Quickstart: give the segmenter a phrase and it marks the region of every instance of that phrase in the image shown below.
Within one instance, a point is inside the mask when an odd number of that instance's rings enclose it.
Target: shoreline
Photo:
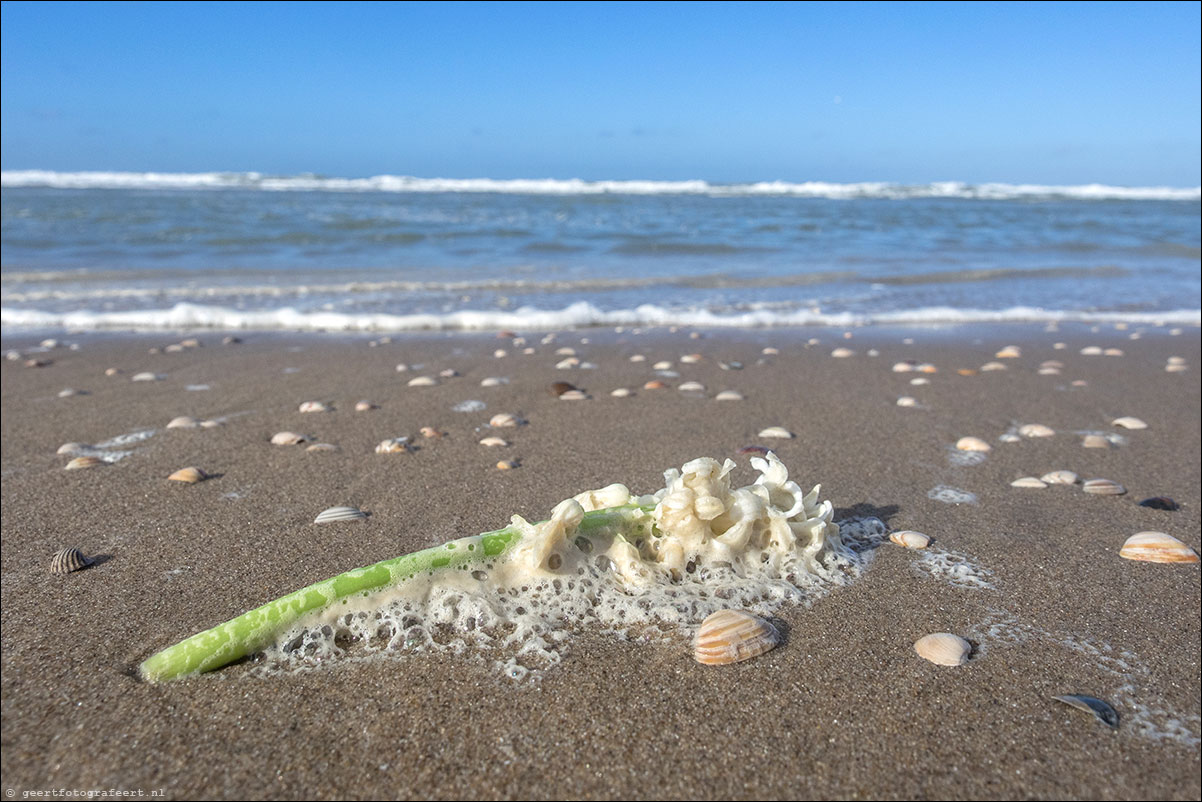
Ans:
[[[973,324],[946,328],[823,328],[622,332],[593,329],[525,334],[530,356],[490,332],[406,333],[369,349],[382,334],[235,333],[244,343],[222,347],[220,332],[200,332],[204,347],[148,354],[171,343],[171,333],[60,335],[80,350],[52,349],[46,368],[3,367],[3,783],[17,788],[165,788],[167,797],[470,798],[1098,797],[1198,798],[1200,757],[1199,569],[1122,561],[1117,548],[1135,531],[1162,530],[1199,549],[1199,332],[1104,325]],[[562,498],[618,480],[643,493],[662,486],[662,471],[699,456],[736,458],[740,485],[752,476],[736,452],[773,424],[798,436],[772,445],[804,489],[820,481],[839,518],[875,514],[891,528],[930,534],[944,564],[885,542],[859,581],[777,613],[786,643],[755,661],[717,668],[695,664],[684,632],[658,641],[573,631],[559,665],[518,684],[498,674],[487,659],[431,653],[353,660],[265,677],[246,664],[164,686],[138,682],[131,668],[164,646],[316,580],[440,542],[501,527],[515,513],[538,521]],[[153,428],[126,457],[100,469],[64,472],[56,447],[68,441],[94,443]],[[1075,488],[1015,489],[1010,480],[1061,468],[1120,481],[1128,494],[1093,498]],[[917,659],[912,642],[936,631],[957,632],[974,644],[968,665],[949,669]],[[1110,700],[1123,718],[1116,732],[1048,697],[1081,692]],[[477,445],[489,415],[505,410],[526,418],[503,455]],[[80,573],[52,577],[48,557],[67,545],[107,559]],[[267,437],[284,429],[303,430],[340,448],[323,454],[270,446]],[[324,529],[311,524],[317,511],[349,503],[373,513],[366,521]],[[978,465],[960,462],[952,444],[964,434],[987,438],[994,448]],[[167,487],[166,474],[193,463],[215,477],[192,487]],[[998,443],[1015,424],[1039,422],[1057,430],[1053,437]],[[375,455],[377,441],[408,434],[422,447],[410,455]],[[164,430],[178,414],[225,420],[215,430]],[[589,401],[560,402],[546,388],[564,380],[589,391]],[[658,359],[673,362],[668,390],[642,390]],[[941,486],[973,493],[976,503],[946,503],[930,494]],[[1172,496],[1182,507],[1171,513],[1138,506],[1148,496]],[[934,364],[936,374],[894,373],[890,366],[905,360]],[[1089,430],[1117,436],[1112,449],[1081,448]],[[596,369],[555,369],[568,346]],[[1109,424],[1121,414],[1144,418],[1149,429],[1127,432]],[[984,587],[950,581],[965,562],[979,571]],[[431,387],[408,387],[409,377],[458,371]],[[4,349],[29,349],[36,337],[4,332]],[[465,399],[485,400],[487,411],[460,414],[449,407]],[[333,402],[334,413],[297,413],[307,399]],[[1123,350],[1123,356],[1082,356],[1090,345]],[[447,437],[422,443],[420,426],[442,429]],[[1164,372],[1169,355],[1185,359],[1185,373]],[[1047,359],[1065,363],[1060,375],[1038,374]],[[166,375],[157,382],[130,382],[138,370]],[[739,390],[744,401],[715,402],[722,389]],[[1022,356],[998,360],[996,351],[1013,342]],[[700,394],[675,390],[686,379],[706,385]],[[351,411],[360,397],[379,404],[372,412]],[[501,387],[480,387],[488,375],[509,378]],[[500,458],[519,460],[516,470],[496,471]],[[628,399],[608,395],[619,385],[635,389]],[[90,393],[58,399],[65,386]]]

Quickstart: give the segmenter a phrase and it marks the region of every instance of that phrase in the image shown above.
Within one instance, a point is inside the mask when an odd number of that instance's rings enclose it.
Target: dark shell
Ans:
[[[55,574],[66,574],[83,569],[91,565],[92,561],[85,557],[80,550],[73,548],[67,548],[56,553],[52,559],[50,570]]]
[[[741,448],[735,453],[738,455],[756,455],[763,456],[768,454],[771,449],[767,447],[758,445],[749,445]]]
[[[1150,497],[1139,502],[1139,506],[1160,510],[1169,511],[1176,511],[1181,507],[1172,499],[1168,497]]]
[[[1092,713],[1096,718],[1112,729],[1117,729],[1119,722],[1119,715],[1110,704],[1100,699],[1086,695],[1070,694],[1071,695],[1056,696],[1052,698],[1081,710]]]
[[[567,382],[556,382],[550,385],[550,391],[557,396],[561,396],[567,392],[579,390],[575,386]]]

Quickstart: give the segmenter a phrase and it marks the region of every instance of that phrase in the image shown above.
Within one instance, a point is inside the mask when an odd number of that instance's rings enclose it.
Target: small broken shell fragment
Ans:
[[[702,383],[694,381],[687,381],[677,387],[678,391],[683,392],[704,392],[706,388]]]
[[[959,450],[966,451],[987,452],[992,450],[990,445],[980,438],[970,436],[966,436],[958,440],[955,447]]]
[[[200,422],[195,418],[188,416],[180,416],[171,420],[165,427],[170,429],[177,428],[196,428],[200,426]]]
[[[369,400],[364,399],[356,402],[354,409],[357,412],[369,411],[378,408],[377,405]]]
[[[459,377],[461,374],[455,369],[451,368],[447,368],[440,371],[438,375],[442,378],[452,378]]]
[[[509,427],[515,427],[520,425],[523,421],[515,415],[508,413],[499,413],[490,418],[489,425],[494,428]]]
[[[727,609],[715,612],[706,618],[698,629],[694,642],[694,658],[704,665],[723,665],[744,661],[768,652],[779,644],[780,636],[775,627],[767,621],[744,611]]]
[[[764,429],[759,432],[757,436],[764,438],[789,439],[793,439],[794,435],[785,428],[778,426],[773,426]]]
[[[509,379],[502,377],[487,377],[481,380],[480,385],[482,387],[492,387],[501,386],[509,383]]]
[[[1105,495],[1120,495],[1126,493],[1126,489],[1120,484],[1108,479],[1092,479],[1084,482],[1082,488],[1084,492],[1092,494]]]
[[[320,401],[306,401],[299,405],[298,411],[302,413],[321,412],[327,412],[332,411],[332,407]]]
[[[321,452],[333,452],[339,450],[335,444],[320,442],[318,443],[314,443],[306,447],[306,452],[316,453]]]
[[[495,466],[497,470],[511,470],[519,467],[519,464],[517,460],[503,460],[497,462]]]
[[[1046,425],[1035,423],[1037,424],[1026,424],[1020,427],[1018,431],[1021,436],[1029,438],[1054,437],[1055,431]]]
[[[57,397],[64,398],[82,395],[88,395],[88,391],[72,388],[65,388],[57,393]]]
[[[1111,448],[1113,444],[1106,436],[1097,434],[1088,434],[1083,437],[1082,446],[1086,448],[1103,448],[1107,449]]]
[[[375,453],[379,454],[402,453],[407,453],[411,451],[407,436],[382,440],[375,448]]]
[[[94,456],[80,456],[69,461],[65,467],[65,470],[72,470],[96,467],[106,464],[104,460]]]
[[[176,471],[167,477],[167,480],[189,484],[195,484],[209,477],[199,468],[193,467],[187,467]]]
[[[1058,470],[1047,473],[1040,477],[1041,481],[1047,484],[1076,484],[1079,480],[1078,475],[1074,472],[1066,470]]]
[[[590,396],[580,390],[570,390],[559,395],[559,400],[564,401],[572,401],[589,400]]]
[[[855,356],[855,351],[848,348],[840,347],[833,350],[830,355],[833,358],[849,358]]]
[[[92,447],[85,444],[73,442],[69,442],[64,444],[57,449],[56,453],[60,455],[72,454],[78,451],[89,449]]]
[[[1055,700],[1092,714],[1099,720],[1112,729],[1117,729],[1119,722],[1119,716],[1112,706],[1102,700],[1089,696],[1073,694],[1051,697]]]
[[[994,371],[1002,371],[1007,370],[1007,366],[1000,362],[994,362],[984,363],[979,370],[983,372]]]
[[[1042,489],[1048,487],[1047,483],[1036,477],[1026,476],[1028,477],[1022,477],[1011,482],[1009,486],[1021,488],[1029,488]]]
[[[323,511],[315,518],[314,523],[319,524],[341,521],[358,520],[364,519],[368,516],[358,508],[347,506],[336,506]]]
[[[737,391],[731,390],[725,390],[720,392],[715,396],[715,400],[720,401],[739,401],[744,400],[744,396]]]
[[[889,537],[890,541],[897,545],[910,549],[917,550],[925,549],[929,544],[930,540],[929,536],[919,532],[910,530],[902,530],[891,533]]]
[[[1008,358],[1017,358],[1021,357],[1021,350],[1018,346],[1008,345],[995,353],[995,358],[999,359]]]
[[[309,439],[304,435],[288,431],[283,431],[273,435],[270,442],[276,445],[295,445],[303,443]]]
[[[131,381],[141,382],[144,381],[158,381],[162,377],[152,372],[140,372],[131,377]]]
[[[971,649],[969,642],[959,636],[949,633],[933,633],[925,636],[917,641],[914,645],[915,650],[922,658],[939,665],[952,666],[959,666],[967,662]]]
[[[643,389],[650,390],[666,389],[668,386],[665,382],[658,380],[652,380],[644,383]]]
[[[419,430],[422,436],[427,439],[440,439],[446,434],[443,432],[433,427],[425,426]]]
[[[917,401],[915,398],[908,396],[902,396],[897,399],[896,404],[897,406],[906,407],[913,407],[917,405]]]
[[[199,426],[202,428],[216,428],[220,427],[224,425],[221,420],[208,419],[210,420],[206,420],[200,421]]]
[[[437,380],[432,377],[426,376],[421,376],[411,379],[406,385],[412,387],[429,386],[437,385]]]
[[[614,390],[609,394],[613,397],[622,398],[633,396],[633,392],[629,388],[621,387]]]
[[[92,564],[92,560],[86,558],[78,548],[68,548],[59,551],[52,558],[50,569],[51,573],[63,575],[84,569]]]
[[[1137,417],[1125,416],[1116,419],[1112,421],[1112,425],[1132,430],[1140,430],[1148,428],[1147,423]]]
[[[507,441],[499,437],[493,436],[486,437],[479,441],[480,444],[489,447],[505,447],[509,445]]]
[[[1199,556],[1190,547],[1181,541],[1165,533],[1153,531],[1144,531],[1136,534],[1127,539],[1120,551],[1120,556],[1127,559],[1163,563],[1199,563]]]

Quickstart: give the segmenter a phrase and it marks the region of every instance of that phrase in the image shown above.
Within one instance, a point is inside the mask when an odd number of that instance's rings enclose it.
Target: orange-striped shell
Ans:
[[[694,643],[694,656],[698,662],[709,665],[721,665],[743,661],[763,654],[777,646],[780,641],[779,632],[767,621],[742,611],[729,609],[716,612],[706,618],[699,628]]]

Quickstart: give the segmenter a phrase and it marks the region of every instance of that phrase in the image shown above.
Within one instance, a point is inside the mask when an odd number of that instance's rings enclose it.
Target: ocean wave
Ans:
[[[462,310],[440,314],[423,313],[406,315],[304,311],[288,308],[252,311],[185,303],[161,310],[108,311],[83,310],[62,313],[0,307],[0,324],[6,329],[64,329],[72,331],[120,330],[137,331],[195,329],[354,332],[544,330],[606,326],[686,326],[708,328],[755,328],[817,325],[832,326],[943,324],[1006,322],[1122,322],[1152,325],[1202,325],[1202,310],[1178,310],[1158,312],[1104,312],[1015,307],[1000,310],[936,307],[866,313],[826,313],[810,308],[785,309],[753,306],[730,314],[695,308],[678,309],[649,304],[627,309],[603,310],[587,302],[578,302],[561,309]]]
[[[1126,187],[1100,184],[1066,185],[1014,184],[949,181],[915,184],[880,182],[837,183],[816,181],[800,182],[777,181],[721,184],[700,180],[670,181],[644,180],[521,179],[460,179],[383,175],[361,178],[328,177],[315,175],[272,176],[254,172],[237,173],[223,172],[183,173],[21,170],[0,172],[0,186],[5,188],[36,187],[71,189],[148,190],[224,190],[429,193],[486,193],[571,196],[608,195],[693,195],[719,197],[744,197],[765,196],[832,199],[887,199],[938,198],[992,200],[1040,200],[1044,199],[1194,201],[1202,200],[1202,187]]]

